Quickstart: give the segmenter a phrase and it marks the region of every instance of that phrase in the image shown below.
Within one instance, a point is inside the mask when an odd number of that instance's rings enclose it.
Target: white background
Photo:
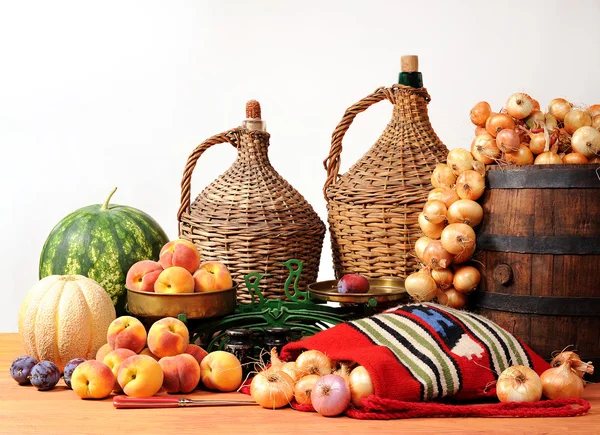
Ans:
[[[325,222],[326,210],[321,191],[326,175],[321,163],[329,151],[331,134],[346,108],[380,86],[395,84],[401,54],[418,54],[426,86],[433,99],[429,107],[433,127],[447,146],[469,148],[473,135],[468,112],[477,101],[486,100],[498,111],[512,92],[525,91],[545,105],[554,97],[564,97],[577,104],[600,103],[600,1],[435,1],[101,1],[0,1],[0,161],[2,246],[0,250],[0,331],[17,331],[17,312],[27,291],[37,281],[39,253],[49,232],[65,215],[83,206],[102,202],[115,185],[119,187],[113,202],[140,208],[156,218],[171,238],[176,238],[181,176],[187,157],[196,145],[213,134],[238,126],[244,117],[245,101],[254,98],[260,100],[271,137],[270,158],[275,168],[307,198]],[[373,144],[388,122],[392,107],[384,101],[357,118],[345,140],[341,166],[344,172]],[[210,149],[200,160],[191,183],[193,198],[234,161],[236,151],[227,144]],[[325,240],[319,279],[333,278],[329,240]]]

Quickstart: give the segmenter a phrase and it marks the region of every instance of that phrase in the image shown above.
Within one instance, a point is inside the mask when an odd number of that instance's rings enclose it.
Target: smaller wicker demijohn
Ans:
[[[247,118],[242,126],[214,136],[201,143],[189,156],[182,179],[181,205],[178,214],[180,237],[191,240],[199,250],[202,261],[221,261],[228,267],[234,280],[239,283],[238,302],[247,304],[252,299],[244,283],[244,275],[255,271],[266,275],[260,282],[261,291],[266,298],[285,298],[284,286],[290,272],[282,263],[290,259],[297,259],[304,263],[299,288],[305,289],[308,284],[316,282],[325,230],[325,226],[311,206],[300,193],[278,174],[269,161],[268,152],[270,134],[265,131],[265,123],[261,120],[260,105],[255,101],[249,101],[246,107]],[[198,159],[210,146],[226,142],[237,148],[238,155],[231,167],[201,192],[194,202],[190,204],[191,178]]]
[[[335,273],[338,278],[348,273],[359,273],[370,278],[397,277],[404,278],[417,269],[417,260],[414,251],[414,243],[422,234],[417,220],[432,187],[430,183],[431,174],[437,163],[445,163],[448,150],[435,133],[430,123],[427,108],[430,98],[422,83],[416,56],[403,56],[400,83],[405,79],[410,86],[403,84],[380,88],[347,109],[341,121],[333,132],[330,152],[324,163],[327,174],[324,191],[328,206],[328,217]],[[356,116],[381,100],[387,100],[394,105],[392,118],[377,142],[343,175],[339,174],[343,138]]]

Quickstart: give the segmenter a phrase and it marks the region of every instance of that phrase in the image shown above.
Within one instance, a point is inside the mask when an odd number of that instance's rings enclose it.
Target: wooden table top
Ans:
[[[584,398],[590,401],[592,408],[588,415],[568,418],[429,418],[405,420],[377,421],[356,420],[346,417],[326,418],[314,413],[299,412],[292,409],[269,410],[258,407],[231,407],[130,410],[118,410],[113,407],[111,398],[100,400],[81,400],[60,381],[56,388],[50,391],[41,392],[30,386],[20,386],[10,377],[9,368],[12,361],[23,353],[17,333],[0,333],[0,434],[47,434],[124,434],[162,435],[232,433],[242,434],[319,433],[337,434],[342,433],[425,433],[448,434],[480,433],[509,434],[565,434],[584,433],[588,435],[600,433],[600,385],[591,385],[586,388]],[[197,391],[185,397],[248,400],[248,396],[238,393],[211,393],[204,391]]]

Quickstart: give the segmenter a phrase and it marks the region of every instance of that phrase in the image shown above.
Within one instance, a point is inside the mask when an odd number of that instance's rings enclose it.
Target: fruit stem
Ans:
[[[107,210],[109,207],[109,202],[112,197],[113,196],[117,189],[117,187],[115,187],[111,192],[108,197],[104,203],[101,208],[101,210]]]

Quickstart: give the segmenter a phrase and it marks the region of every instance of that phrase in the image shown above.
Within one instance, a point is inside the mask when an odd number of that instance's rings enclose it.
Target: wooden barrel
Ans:
[[[495,166],[489,167],[486,176],[486,191],[481,201],[484,212],[484,219],[477,232],[477,253],[482,280],[472,299],[475,310],[506,328],[546,359],[568,346],[577,351],[584,361],[594,361],[598,374],[600,366],[600,164],[580,165],[537,165],[501,167]]]

